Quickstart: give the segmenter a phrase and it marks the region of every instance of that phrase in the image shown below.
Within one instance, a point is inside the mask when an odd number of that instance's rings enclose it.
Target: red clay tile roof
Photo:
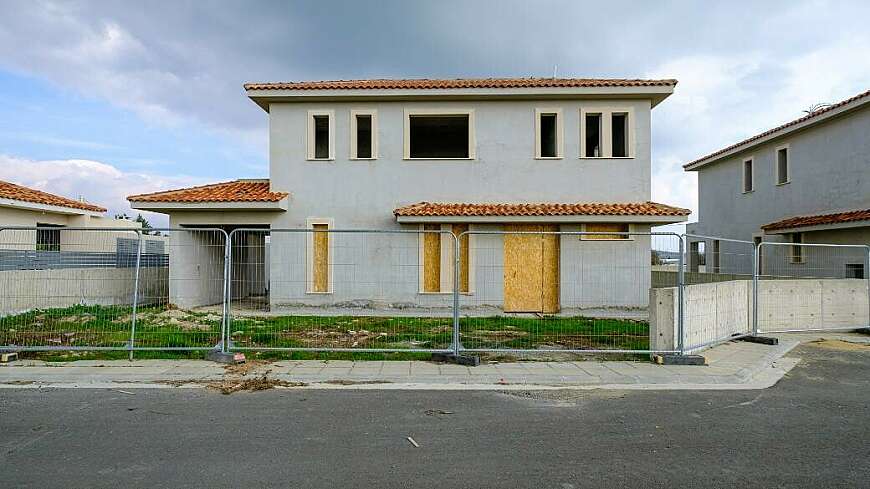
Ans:
[[[777,132],[813,119],[831,111],[856,101],[870,96],[870,90],[862,93],[806,115],[741,141],[685,164],[683,167],[687,168],[698,163],[720,155],[768,136]]]
[[[690,214],[690,210],[652,202],[624,203],[505,203],[498,204],[484,203],[479,204],[459,203],[437,203],[421,202],[393,210],[396,217],[436,217],[459,216],[463,217],[482,216],[571,216],[578,215],[601,216],[686,216]]]
[[[860,221],[870,221],[870,209],[843,212],[826,214],[794,217],[763,225],[761,229],[768,231],[823,225],[844,223]]]
[[[56,206],[102,213],[108,211],[105,208],[95,205],[67,198],[4,181],[0,181],[0,198],[15,200],[32,203]]]
[[[546,88],[569,87],[631,87],[654,86],[675,86],[678,82],[673,79],[647,80],[639,79],[600,79],[578,78],[561,79],[557,78],[487,78],[483,79],[383,79],[283,82],[257,83],[245,83],[245,90],[285,89],[290,90],[339,90],[362,89],[466,89],[489,88]]]
[[[233,181],[145,194],[129,196],[127,200],[131,202],[157,202],[190,203],[246,202],[277,202],[288,196],[287,192],[270,192],[270,180],[248,180],[242,179]]]

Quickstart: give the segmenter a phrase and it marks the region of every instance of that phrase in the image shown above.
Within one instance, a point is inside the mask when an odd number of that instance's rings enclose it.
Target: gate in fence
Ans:
[[[0,348],[22,350],[258,350],[363,352],[620,353],[684,353],[753,333],[799,330],[852,329],[870,324],[868,275],[870,248],[861,246],[752,242],[706,236],[634,232],[584,232],[536,224],[499,226],[447,224],[427,225],[417,230],[335,230],[327,222],[312,223],[309,229],[219,228],[160,229],[147,234],[138,229],[57,228],[0,228]]]

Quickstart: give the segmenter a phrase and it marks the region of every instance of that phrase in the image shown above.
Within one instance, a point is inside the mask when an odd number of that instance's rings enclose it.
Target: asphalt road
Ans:
[[[132,395],[108,390],[0,390],[0,487],[489,487],[571,488],[576,487],[868,487],[870,475],[870,353],[803,346],[792,354],[805,360],[775,387],[761,391],[625,392],[562,392],[543,395],[472,392],[310,391],[277,390],[226,395],[204,390],[134,390]]]

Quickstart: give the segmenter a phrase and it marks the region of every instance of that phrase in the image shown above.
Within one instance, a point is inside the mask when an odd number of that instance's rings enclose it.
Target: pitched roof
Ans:
[[[731,152],[733,150],[746,146],[746,148],[751,147],[751,143],[773,135],[779,132],[787,130],[803,123],[816,120],[823,116],[852,103],[859,101],[866,102],[870,102],[870,90],[864,92],[791,121],[748,138],[683,165],[683,167],[687,169],[702,162],[711,163],[718,156]]]
[[[287,192],[271,192],[269,179],[239,179],[239,180],[186,188],[128,196],[127,200],[133,202],[157,202],[190,203],[241,202],[277,202],[288,196]]]
[[[102,213],[108,210],[99,206],[52,194],[4,181],[0,181],[0,198],[39,204],[70,208]]]
[[[817,215],[799,216],[778,221],[761,226],[762,230],[769,231],[799,228],[804,227],[844,223],[862,221],[870,221],[870,209],[841,212]]]
[[[579,215],[600,216],[686,216],[690,214],[690,210],[652,202],[619,203],[441,203],[422,202],[395,209],[393,214],[399,217],[436,217],[459,216],[463,217],[480,216],[573,216]]]
[[[548,88],[571,87],[631,87],[654,86],[675,86],[678,82],[673,79],[647,80],[641,79],[603,79],[581,78],[485,78],[481,79],[382,79],[282,82],[248,83],[244,85],[245,90],[267,90],[272,89],[301,90],[343,90],[366,89],[464,89],[487,88]]]

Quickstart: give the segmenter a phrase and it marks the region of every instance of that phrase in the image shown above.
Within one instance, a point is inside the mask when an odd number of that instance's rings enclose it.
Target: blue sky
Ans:
[[[0,179],[102,204],[113,213],[130,212],[125,197],[132,194],[244,177],[267,177],[267,115],[244,96],[243,82],[369,78],[449,78],[503,76],[548,76],[579,77],[678,78],[677,92],[653,111],[652,186],[655,201],[698,209],[696,175],[681,171],[685,162],[799,116],[812,104],[837,101],[870,89],[870,29],[870,1],[789,0],[713,2],[620,0],[608,2],[541,0],[441,0],[360,2],[348,0],[171,1],[123,2],[104,0],[0,0]],[[149,216],[162,225],[166,218]]]

